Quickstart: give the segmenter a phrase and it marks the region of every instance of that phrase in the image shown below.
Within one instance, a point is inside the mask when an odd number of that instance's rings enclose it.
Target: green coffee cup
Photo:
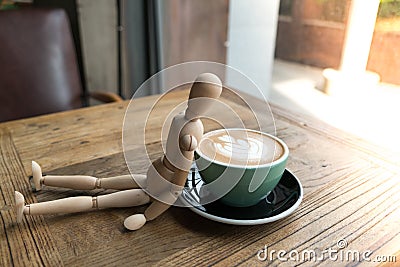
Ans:
[[[205,184],[205,190],[213,195],[214,199],[218,199],[227,205],[238,207],[246,207],[254,205],[264,199],[278,184],[285,169],[289,151],[287,145],[280,139],[272,135],[253,130],[238,128],[231,129],[222,129],[209,132],[204,135],[195,152],[196,165]]]

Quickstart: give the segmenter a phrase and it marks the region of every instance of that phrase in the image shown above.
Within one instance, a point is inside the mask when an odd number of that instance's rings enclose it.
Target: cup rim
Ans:
[[[200,157],[204,158],[209,161],[209,162],[218,164],[227,167],[231,167],[243,169],[255,169],[275,166],[275,165],[279,164],[287,159],[289,154],[289,149],[285,143],[279,138],[275,136],[268,133],[263,132],[256,130],[244,128],[225,128],[223,129],[219,129],[210,131],[204,134],[202,140],[200,140],[199,144],[195,150],[195,151]],[[258,165],[247,165],[231,164],[216,160],[213,160],[200,151],[200,145],[203,139],[212,134],[215,133],[222,131],[229,131],[232,130],[241,130],[253,132],[263,135],[265,135],[273,139],[279,143],[283,148],[283,152],[282,156],[275,160],[268,163],[266,163]]]

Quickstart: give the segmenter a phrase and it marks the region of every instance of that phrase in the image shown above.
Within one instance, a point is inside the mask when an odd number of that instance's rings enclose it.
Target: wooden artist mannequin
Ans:
[[[89,190],[97,188],[123,190],[118,192],[95,197],[81,196],[25,205],[23,195],[16,191],[15,196],[17,216],[18,221],[22,220],[23,214],[34,215],[81,212],[96,209],[115,207],[127,207],[141,205],[151,202],[143,214],[135,214],[125,219],[124,224],[127,229],[136,230],[140,228],[148,221],[155,219],[172,205],[181,193],[193,160],[194,152],[203,135],[204,128],[200,118],[211,106],[211,102],[207,98],[217,99],[222,91],[221,82],[217,76],[209,73],[203,73],[197,77],[191,89],[188,102],[188,106],[185,112],[180,113],[173,118],[168,136],[164,155],[152,163],[148,170],[146,175],[125,175],[108,178],[97,178],[89,176],[43,176],[40,166],[36,162],[32,162],[33,183],[36,190],[40,190],[43,185],[60,187],[83,190]]]

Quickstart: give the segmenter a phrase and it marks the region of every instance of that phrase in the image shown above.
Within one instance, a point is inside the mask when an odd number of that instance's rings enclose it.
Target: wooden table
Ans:
[[[151,265],[203,266],[208,265],[228,266],[237,265],[294,265],[303,263],[302,252],[313,250],[320,256],[323,250],[338,249],[337,242],[346,240],[348,246],[340,251],[372,252],[367,255],[371,260],[379,260],[377,256],[386,256],[387,261],[394,261],[388,256],[397,256],[397,264],[400,264],[400,169],[398,157],[328,126],[314,119],[296,115],[276,106],[272,106],[278,136],[286,142],[290,150],[288,167],[302,182],[304,189],[304,198],[299,208],[291,215],[277,222],[254,226],[234,226],[210,221],[185,208],[174,207],[138,231],[130,232],[124,229],[123,220],[129,215],[144,211],[145,207],[103,210],[83,214],[25,217],[21,224],[16,224],[16,217],[10,208],[14,202],[14,191],[18,190],[26,196],[27,203],[40,202],[68,196],[104,193],[100,191],[75,191],[48,187],[40,192],[32,194],[27,176],[31,175],[31,159],[40,163],[44,172],[54,174],[82,174],[103,177],[128,173],[122,150],[121,133],[124,115],[128,102],[99,106],[0,124],[0,207],[1,211],[0,230],[0,266],[43,265],[49,266],[114,265],[144,266]],[[148,144],[154,157],[161,156],[161,150],[159,134],[150,135],[160,131],[162,115],[149,118],[149,135]],[[299,261],[283,261],[277,258],[277,252],[265,261],[260,261],[258,252],[267,246],[269,254],[273,250],[286,250],[286,255],[280,254],[281,258],[295,256],[295,250],[301,255]],[[161,114],[187,97],[187,91],[177,91],[173,97],[167,98],[157,114]],[[325,253],[323,261],[312,259],[305,265],[355,264],[355,262],[338,259],[334,261]],[[158,95],[135,100],[134,105],[138,112],[145,111]],[[379,262],[363,263],[376,266]],[[146,172],[144,167],[138,173]]]

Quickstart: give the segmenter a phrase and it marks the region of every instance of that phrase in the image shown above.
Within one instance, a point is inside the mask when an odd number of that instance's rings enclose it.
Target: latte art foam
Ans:
[[[242,165],[252,165],[252,166],[270,163],[280,158],[283,154],[283,147],[274,139],[264,134],[258,132],[241,129],[230,129],[226,130],[222,130],[206,134],[199,144],[199,151],[209,158],[226,164]]]

